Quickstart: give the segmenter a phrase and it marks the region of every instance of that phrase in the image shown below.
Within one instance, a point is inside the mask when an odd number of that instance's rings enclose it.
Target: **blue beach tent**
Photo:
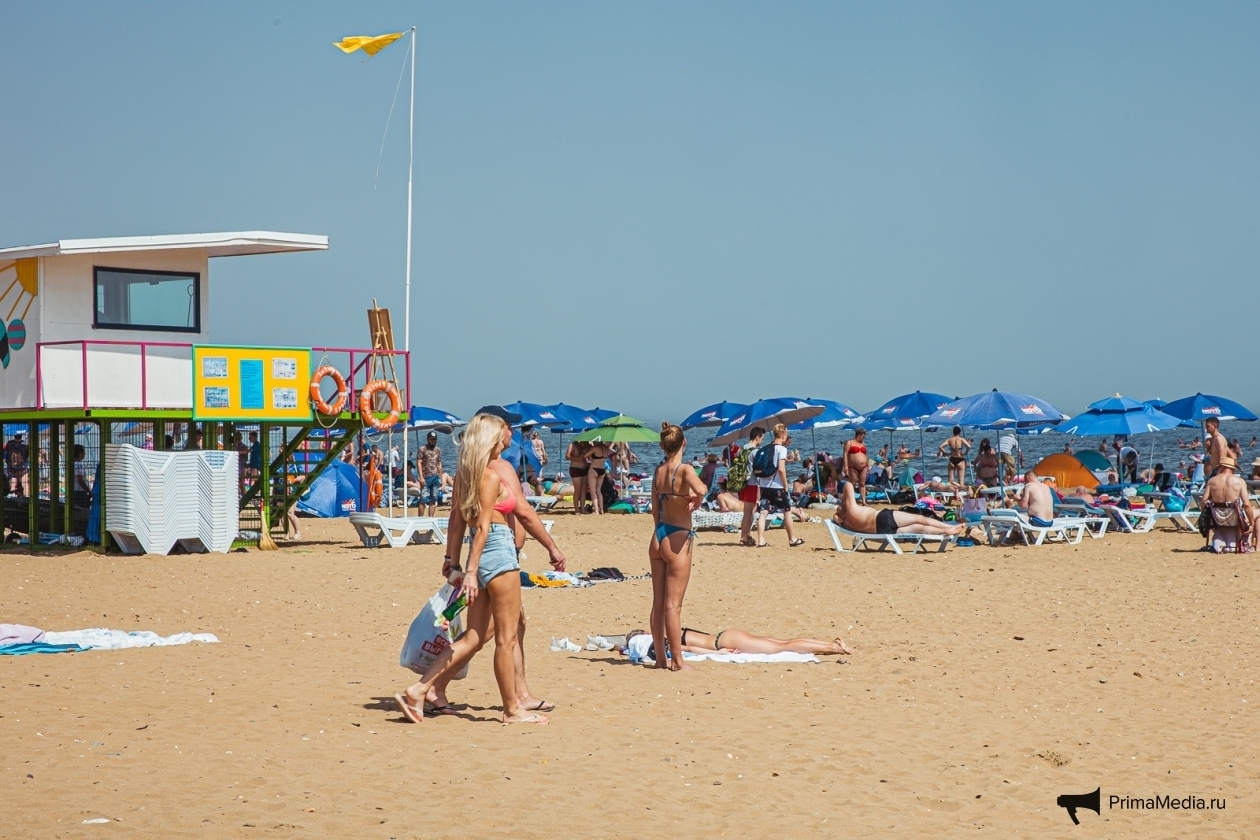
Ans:
[[[296,505],[297,511],[316,517],[327,518],[346,517],[357,511],[358,499],[366,497],[367,491],[356,469],[350,464],[335,459],[316,479],[308,491],[300,497]]]

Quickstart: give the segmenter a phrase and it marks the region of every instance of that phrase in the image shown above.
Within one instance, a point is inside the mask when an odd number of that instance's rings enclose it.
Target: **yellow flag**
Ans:
[[[370,56],[374,56],[379,52],[402,37],[404,33],[398,32],[375,36],[348,36],[333,45],[348,54],[361,49]]]

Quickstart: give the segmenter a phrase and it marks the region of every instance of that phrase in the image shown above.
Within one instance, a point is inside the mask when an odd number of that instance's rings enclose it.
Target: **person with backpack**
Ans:
[[[751,466],[753,455],[760,446],[765,433],[764,429],[754,426],[749,432],[749,442],[739,450],[732,460],[727,477],[727,491],[738,495],[739,501],[743,503],[743,516],[741,527],[740,546],[755,546],[756,542],[751,537],[752,522],[760,495],[760,489],[752,479]]]
[[[758,448],[752,458],[752,477],[759,487],[760,501],[760,511],[757,528],[757,547],[768,545],[764,540],[764,528],[768,513],[782,512],[784,528],[789,539],[789,547],[796,547],[804,544],[804,540],[795,538],[793,530],[790,500],[788,496],[786,468],[788,453],[786,443],[788,435],[785,424],[779,423],[773,427],[773,441]]]

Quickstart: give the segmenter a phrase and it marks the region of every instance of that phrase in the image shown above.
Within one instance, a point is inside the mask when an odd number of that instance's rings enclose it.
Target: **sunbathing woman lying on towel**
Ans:
[[[857,503],[851,482],[845,481],[841,489],[839,503],[833,518],[836,524],[850,531],[862,534],[901,534],[960,535],[964,529],[959,525],[950,525],[925,516],[888,509],[877,510]]]
[[[728,628],[714,635],[684,627],[682,634],[683,640],[682,651],[699,654],[725,653],[768,654],[787,652],[821,655],[848,655],[856,653],[841,640],[827,641],[809,638],[799,638],[783,640],[757,635],[739,628]],[[642,630],[632,630],[626,637],[625,652],[640,647],[639,653],[655,660],[654,650],[651,646],[651,636]]]

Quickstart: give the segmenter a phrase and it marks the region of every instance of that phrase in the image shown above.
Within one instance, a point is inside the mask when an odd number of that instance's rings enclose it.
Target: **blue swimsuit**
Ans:
[[[696,533],[687,527],[668,524],[660,521],[655,529],[655,535],[658,542],[662,542],[672,534],[680,532],[687,532],[689,541],[694,539]],[[663,507],[664,498],[668,496],[683,496],[679,493],[658,492],[658,516]],[[667,486],[672,489],[677,475],[683,465],[681,462],[669,477]]]

